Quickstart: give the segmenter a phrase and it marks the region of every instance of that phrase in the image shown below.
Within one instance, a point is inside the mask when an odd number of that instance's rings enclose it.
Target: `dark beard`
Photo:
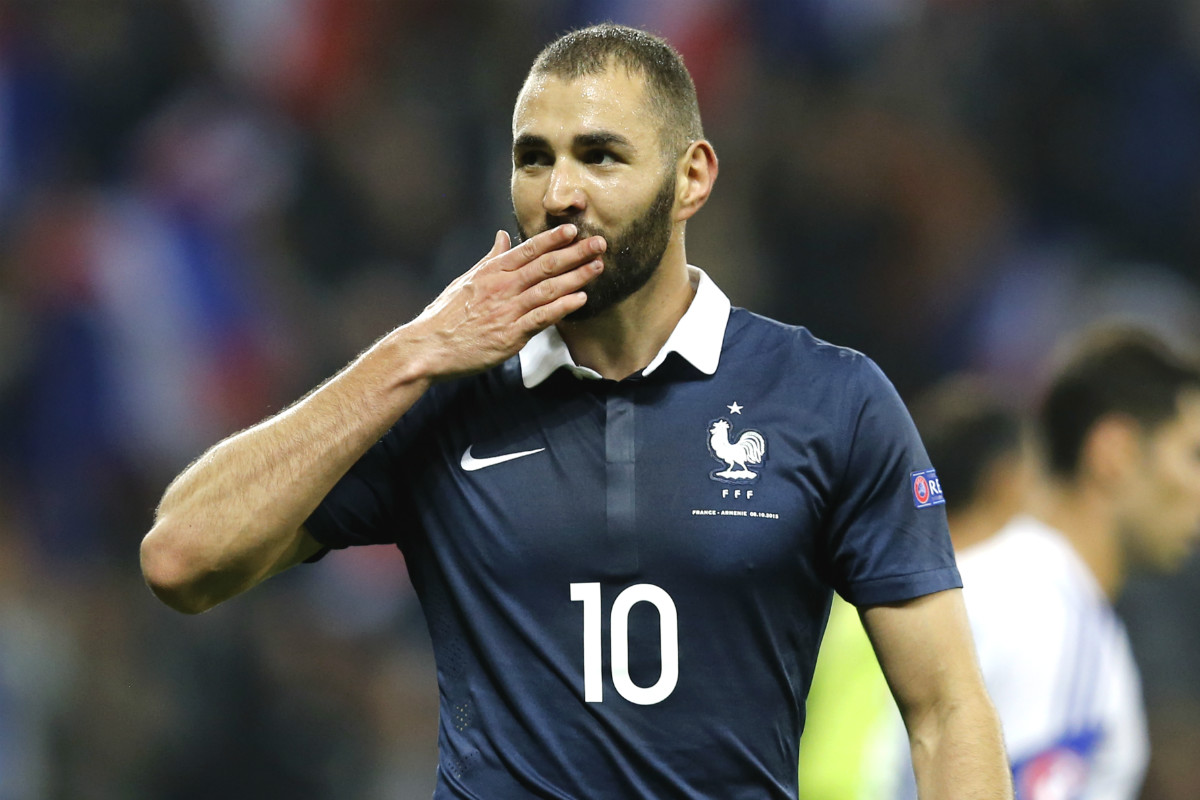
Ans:
[[[596,235],[604,236],[608,246],[603,256],[604,270],[583,289],[588,299],[584,306],[567,316],[566,320],[579,321],[591,319],[625,300],[644,286],[656,272],[670,240],[672,224],[671,216],[676,186],[674,173],[669,171],[658,192],[642,214],[631,222],[622,232],[614,236],[573,216],[556,217],[547,215],[542,231],[566,223],[576,224],[578,231],[577,240]],[[533,235],[524,230],[518,222],[516,245]]]

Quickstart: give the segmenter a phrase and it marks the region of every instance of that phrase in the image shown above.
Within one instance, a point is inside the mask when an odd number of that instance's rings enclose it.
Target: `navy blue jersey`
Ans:
[[[793,798],[804,702],[834,589],[858,605],[895,602],[960,585],[941,506],[930,500],[930,464],[901,400],[878,368],[862,354],[822,342],[807,332],[737,309],[697,270],[698,296],[659,356],[637,376],[615,383],[573,364],[554,328],[535,337],[520,355],[483,374],[435,386],[342,479],[306,524],[328,548],[392,542],[402,548],[432,636],[440,690],[439,776],[435,798],[695,798]]]

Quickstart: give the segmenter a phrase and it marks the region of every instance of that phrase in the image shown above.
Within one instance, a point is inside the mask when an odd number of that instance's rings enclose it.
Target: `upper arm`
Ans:
[[[899,603],[867,607],[860,610],[863,623],[892,692],[910,730],[931,712],[966,701],[970,702],[986,695],[961,590],[949,589]]]
[[[949,536],[944,508],[932,494],[918,499],[913,488],[915,477],[931,470],[928,456],[902,400],[883,374],[869,359],[859,358],[847,387],[839,464],[828,515],[825,554],[830,581],[837,592],[858,607],[873,606],[961,585]]]

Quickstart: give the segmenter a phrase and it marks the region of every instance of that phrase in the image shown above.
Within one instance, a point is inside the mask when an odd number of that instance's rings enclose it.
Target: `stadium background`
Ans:
[[[510,106],[529,62],[543,43],[570,26],[607,19],[643,25],[668,37],[684,54],[698,84],[707,131],[723,162],[711,204],[689,227],[689,258],[709,271],[734,301],[872,354],[907,397],[955,369],[985,371],[1016,399],[1031,396],[1053,344],[1086,321],[1114,313],[1135,317],[1188,344],[1200,338],[1200,5],[1180,0],[588,0],[0,0],[0,798],[403,798],[429,796],[435,752],[436,694],[426,636],[397,554],[381,549],[344,554],[290,574],[199,618],[178,617],[153,601],[137,573],[137,545],[166,482],[209,443],[282,407],[419,308],[489,247],[495,228],[512,226],[507,191]],[[1123,603],[1145,679],[1156,753],[1144,800],[1183,800],[1200,791],[1200,561],[1194,557],[1180,577],[1132,584]]]

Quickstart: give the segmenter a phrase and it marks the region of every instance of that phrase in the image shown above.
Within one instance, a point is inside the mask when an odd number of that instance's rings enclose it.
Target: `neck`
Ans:
[[[1099,487],[1059,481],[1048,481],[1034,502],[1031,511],[1038,519],[1061,532],[1090,571],[1111,602],[1116,600],[1124,583],[1125,575],[1125,560],[1120,546],[1119,533],[1109,498]]]
[[[558,330],[576,363],[591,368],[607,379],[620,380],[644,368],[662,348],[691,303],[695,293],[690,281],[682,244],[682,236],[677,236],[669,245],[658,268],[647,284],[632,295],[605,312],[593,318],[577,322],[566,320],[558,324]]]

